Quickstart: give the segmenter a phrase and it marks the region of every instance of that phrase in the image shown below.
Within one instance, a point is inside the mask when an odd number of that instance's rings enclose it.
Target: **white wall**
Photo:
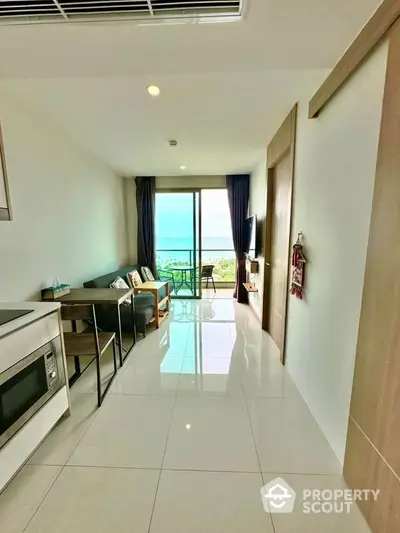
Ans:
[[[265,223],[266,211],[267,189],[267,163],[266,150],[265,155],[251,175],[250,184],[250,199],[249,214],[257,216],[257,226],[260,227],[260,222]],[[255,285],[258,290],[258,293],[249,293],[249,301],[259,320],[261,320],[262,314],[262,304],[264,285],[264,262],[263,250],[258,260],[259,264],[259,270],[258,274],[250,275],[250,281]]]
[[[14,222],[0,222],[0,300],[21,300],[38,298],[40,288],[53,282],[54,277],[58,276],[64,281],[78,287],[84,281],[118,267],[127,260],[127,246],[123,191],[123,181],[91,156],[83,152],[67,139],[25,112],[12,100],[7,92],[0,88],[0,117],[2,125]]]
[[[284,114],[279,122],[275,125],[276,129],[270,138],[266,138],[264,155],[252,172],[250,180],[250,190],[249,215],[257,215],[257,229],[264,231],[264,227],[258,222],[262,220],[265,224],[266,213],[267,191],[267,147],[279,127],[285,118]],[[322,83],[331,70],[323,69],[310,71],[304,71],[299,79],[301,81],[297,87],[297,98],[306,100],[311,92]],[[264,250],[262,249],[260,255],[257,259],[259,263],[259,273],[251,276],[251,280],[259,291],[256,293],[249,293],[249,301],[258,319],[261,320],[262,316],[262,302],[264,286],[264,267],[265,263]],[[262,233],[261,238],[261,244],[263,249],[264,244],[263,239],[264,235]],[[290,107],[286,110],[286,114],[290,112]],[[293,105],[296,103],[294,99]]]
[[[159,189],[186,188],[226,188],[226,176],[222,175],[192,176],[180,175],[182,176],[160,176],[156,178],[156,188]]]
[[[305,248],[308,261],[306,275],[306,299],[302,302],[290,296],[288,309],[286,366],[340,460],[343,462],[353,376],[373,191],[387,55],[387,43],[383,43],[344,86],[315,121],[307,118],[307,100],[300,103],[297,137],[293,219],[293,232],[303,231]]]

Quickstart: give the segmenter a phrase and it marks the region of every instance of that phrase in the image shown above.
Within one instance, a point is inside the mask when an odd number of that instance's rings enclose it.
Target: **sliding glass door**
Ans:
[[[236,275],[236,259],[233,242],[230,215],[227,193],[227,189],[204,189],[201,191],[202,201],[202,211],[201,215],[202,225],[202,265],[213,265],[213,278],[218,288],[226,287],[235,283]],[[211,289],[204,294],[208,295],[213,292],[213,286],[210,284]]]
[[[157,266],[161,280],[164,277],[172,280],[173,288],[171,295],[175,298],[201,298],[200,274],[201,256],[201,198],[199,190],[185,191],[156,192],[156,252]]]

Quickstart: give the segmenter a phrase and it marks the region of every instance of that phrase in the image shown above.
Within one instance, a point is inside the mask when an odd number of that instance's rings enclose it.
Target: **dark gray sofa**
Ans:
[[[136,331],[145,335],[146,331],[146,326],[154,315],[155,299],[151,293],[145,292],[134,294]],[[140,265],[134,265],[121,268],[117,270],[83,283],[84,288],[109,288],[110,284],[119,276],[129,285],[127,274],[135,269],[141,274]],[[114,307],[99,305],[96,308],[96,316],[99,327],[104,331],[117,331],[117,315]],[[125,305],[121,305],[121,318],[122,330],[128,333],[132,331],[131,312],[130,306]],[[159,296],[159,301],[165,297],[165,290],[161,289]]]

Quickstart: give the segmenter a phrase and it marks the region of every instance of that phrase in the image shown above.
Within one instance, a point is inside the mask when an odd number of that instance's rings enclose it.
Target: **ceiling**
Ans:
[[[114,23],[8,26],[0,27],[0,82],[21,105],[69,136],[84,149],[96,155],[122,175],[176,175],[180,165],[187,166],[187,174],[219,174],[250,171],[262,157],[266,144],[292,105],[318,85],[377,7],[376,0],[246,0],[244,19],[240,22],[205,24],[154,24]],[[148,84],[160,85],[161,97],[151,100],[145,89]],[[179,144],[172,150],[168,145],[168,139],[177,139]]]
[[[48,122],[55,122],[80,145],[104,160],[121,175],[177,175],[182,164],[187,167],[185,173],[194,175],[219,174],[250,171],[260,160],[268,140],[277,128],[285,115],[311,81],[315,87],[324,77],[320,72],[288,71],[273,72],[269,71],[263,73],[168,76],[157,76],[156,80],[162,92],[159,98],[151,99],[145,88],[152,78],[142,77],[33,80],[6,84],[13,96]],[[170,148],[168,139],[177,139],[178,147]]]

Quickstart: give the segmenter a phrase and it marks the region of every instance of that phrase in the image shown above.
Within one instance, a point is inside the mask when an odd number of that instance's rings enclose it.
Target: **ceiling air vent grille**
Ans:
[[[244,0],[0,0],[0,24],[58,22],[67,22],[115,20],[125,20],[129,18],[153,21],[158,20],[186,18],[203,18],[239,17],[242,13],[242,5]]]

